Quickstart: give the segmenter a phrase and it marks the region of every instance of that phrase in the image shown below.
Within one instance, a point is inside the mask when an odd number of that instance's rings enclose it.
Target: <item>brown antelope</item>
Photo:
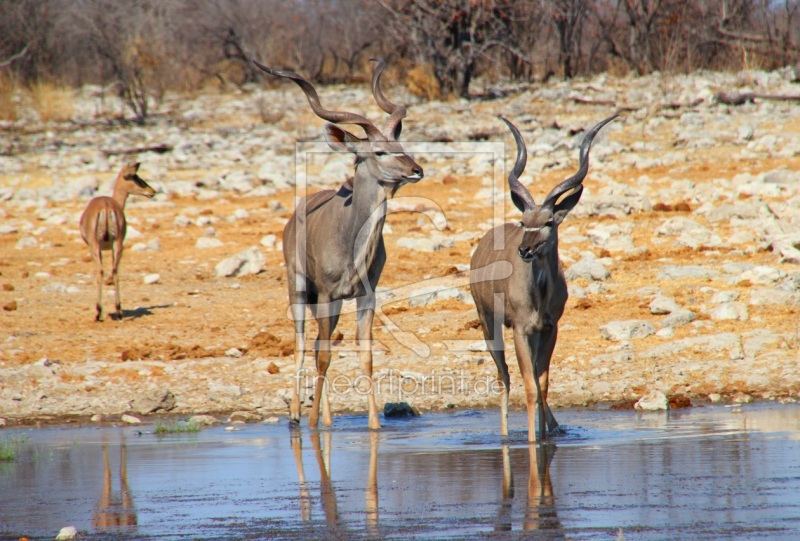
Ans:
[[[91,256],[97,265],[97,289],[96,320],[103,321],[105,316],[102,304],[103,273],[102,251],[111,251],[112,259],[112,272],[105,285],[115,284],[115,305],[118,320],[122,320],[123,315],[121,307],[118,270],[123,251],[123,242],[126,234],[127,224],[124,213],[125,204],[129,195],[134,194],[152,198],[156,192],[137,173],[140,163],[130,163],[123,166],[116,179],[112,197],[102,196],[93,198],[88,204],[80,219],[80,229],[83,240],[87,243]]]
[[[380,79],[386,62],[379,59],[372,78],[373,95],[380,107],[390,115],[383,133],[364,116],[350,112],[325,110],[321,105],[314,87],[299,75],[287,70],[274,70],[255,62],[256,66],[268,73],[294,81],[304,92],[316,116],[333,123],[325,125],[327,142],[334,151],[355,153],[355,177],[336,190],[324,190],[301,200],[285,228],[283,237],[291,310],[296,332],[295,363],[295,380],[289,418],[294,422],[300,421],[300,384],[305,351],[304,329],[306,305],[310,307],[319,327],[315,346],[317,374],[314,398],[308,427],[317,428],[321,408],[323,425],[330,426],[332,422],[325,381],[331,357],[330,339],[338,321],[343,300],[355,298],[357,303],[357,338],[363,372],[369,382],[369,428],[380,428],[372,380],[371,336],[375,305],[375,292],[386,258],[382,233],[388,199],[403,185],[423,179],[423,169],[403,149],[398,140],[407,108],[391,103],[381,92]],[[353,124],[363,129],[366,135],[364,140],[336,125]]]
[[[501,398],[501,436],[508,436],[508,400],[510,383],[504,348],[503,325],[512,328],[517,357],[525,388],[528,417],[528,442],[535,441],[534,411],[538,412],[538,429],[536,437],[543,440],[547,429],[554,430],[558,425],[547,403],[549,366],[557,338],[557,325],[568,297],[567,286],[558,254],[558,226],[580,199],[583,188],[582,183],[588,171],[589,152],[593,138],[604,125],[614,119],[616,115],[599,123],[586,134],[580,148],[580,166],[578,172],[552,189],[540,207],[536,205],[530,193],[518,179],[526,166],[527,154],[525,144],[517,128],[503,117],[514,137],[517,147],[516,162],[508,177],[512,201],[523,214],[521,222],[504,224],[489,231],[480,241],[471,259],[471,289],[488,349],[494,360],[503,384]],[[510,276],[500,278],[488,268],[498,262],[508,262],[512,268]]]

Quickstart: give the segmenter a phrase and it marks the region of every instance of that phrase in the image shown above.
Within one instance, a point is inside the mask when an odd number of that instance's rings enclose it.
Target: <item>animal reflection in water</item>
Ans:
[[[312,432],[310,436],[312,448],[315,452],[316,458],[320,473],[320,499],[325,515],[325,520],[328,530],[329,537],[347,537],[339,518],[336,493],[331,478],[331,444],[332,436],[330,432]],[[379,519],[377,473],[378,444],[379,436],[378,432],[373,432],[368,435],[370,439],[370,450],[368,476],[365,491],[365,510],[366,532],[370,537],[379,537]],[[310,521],[312,517],[312,498],[306,478],[303,461],[301,433],[299,429],[293,429],[291,436],[291,445],[296,464],[300,490],[300,512],[302,521]]]
[[[527,497],[522,527],[524,531],[547,530],[546,539],[565,539],[565,534],[557,513],[550,474],[549,467],[556,450],[555,445],[547,444],[545,445],[529,445],[529,471]],[[513,502],[515,494],[509,447],[503,444],[502,451],[503,474],[502,491],[502,501],[495,525],[495,531],[509,531],[513,529],[512,522]]]
[[[120,488],[117,494],[112,489],[112,476],[107,441],[102,444],[104,475],[102,490],[92,520],[94,530],[110,530],[134,527],[137,525],[137,517],[133,502],[132,494],[128,486],[126,445],[123,439],[120,445],[120,461],[119,470]]]

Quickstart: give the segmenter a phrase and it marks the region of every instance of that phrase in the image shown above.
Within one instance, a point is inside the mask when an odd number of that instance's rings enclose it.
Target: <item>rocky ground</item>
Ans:
[[[799,95],[800,85],[779,72],[678,76],[606,77],[500,90],[494,99],[420,103],[399,85],[388,85],[387,95],[410,104],[402,136],[426,172],[425,180],[400,190],[384,231],[389,259],[383,274],[374,348],[379,403],[406,400],[422,411],[497,406],[495,366],[484,349],[465,274],[473,247],[494,221],[519,219],[507,197],[504,168],[514,159],[513,141],[498,114],[515,121],[528,144],[530,157],[523,179],[537,200],[575,170],[582,131],[619,109],[623,114],[596,139],[583,199],[560,228],[560,251],[571,289],[551,370],[551,403],[556,407],[608,404],[628,407],[645,395],[666,396],[674,407],[706,401],[797,400],[800,383],[800,102],[759,99],[735,107],[719,103],[717,91]],[[298,88],[290,85],[166,98],[145,128],[107,120],[122,107],[98,88],[84,88],[74,96],[75,112],[70,122],[42,124],[33,112],[16,122],[3,124],[0,142],[0,415],[6,424],[97,415],[112,420],[123,414],[249,412],[249,420],[286,414],[292,375],[293,326],[288,316],[280,237],[298,194],[343,182],[353,159],[325,152],[321,139],[323,122],[312,114]],[[140,174],[161,192],[152,200],[131,199],[126,212],[130,226],[122,268],[123,321],[94,322],[94,268],[79,234],[77,220],[90,196],[109,193],[118,167],[130,159],[142,162]],[[329,373],[334,411],[364,411],[353,310],[340,320],[341,335]],[[363,84],[319,88],[325,106],[357,110],[377,120],[383,117]],[[513,404],[522,407],[524,394],[509,341]],[[110,286],[105,305],[114,306]]]

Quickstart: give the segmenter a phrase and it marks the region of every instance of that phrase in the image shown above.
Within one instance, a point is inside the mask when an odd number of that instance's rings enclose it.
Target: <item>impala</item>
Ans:
[[[256,66],[268,73],[295,82],[305,94],[314,113],[330,123],[325,125],[327,143],[335,151],[355,154],[355,176],[336,190],[324,190],[302,199],[285,227],[283,237],[290,305],[296,333],[295,360],[295,378],[290,413],[291,422],[300,422],[300,384],[305,352],[304,328],[306,306],[310,307],[319,327],[315,347],[317,374],[313,405],[309,417],[309,427],[317,428],[321,409],[323,425],[330,426],[332,421],[326,386],[326,375],[331,359],[330,340],[339,318],[343,300],[356,298],[357,338],[362,369],[369,382],[368,404],[370,429],[380,428],[372,379],[371,337],[375,305],[375,292],[386,258],[382,231],[386,213],[387,199],[406,183],[415,183],[423,178],[423,170],[403,149],[398,140],[407,108],[391,103],[381,92],[380,79],[386,62],[376,58],[378,64],[372,76],[372,91],[378,105],[390,115],[383,133],[366,117],[355,113],[323,109],[313,85],[295,73],[287,70],[274,70],[255,62]],[[367,138],[360,138],[337,124],[349,124],[361,127]]]
[[[580,148],[580,167],[576,174],[554,187],[539,207],[519,178],[525,168],[527,157],[525,144],[517,128],[503,117],[514,137],[517,148],[516,162],[508,177],[512,201],[523,214],[521,222],[504,224],[489,231],[480,241],[471,260],[471,289],[489,352],[495,361],[502,384],[501,405],[501,436],[508,436],[508,400],[510,383],[504,348],[503,325],[512,328],[518,363],[525,387],[528,418],[528,441],[534,442],[534,412],[538,412],[538,430],[535,436],[543,440],[547,429],[554,430],[558,425],[547,403],[550,363],[557,337],[557,326],[568,297],[567,286],[558,253],[558,226],[579,201],[583,190],[582,183],[588,171],[589,151],[594,137],[603,126],[614,119],[616,115],[601,121],[585,135]],[[497,262],[506,262],[512,266],[511,275],[500,277],[490,270]]]
[[[96,279],[97,287],[96,320],[103,321],[105,316],[102,304],[102,293],[104,273],[102,259],[102,251],[110,251],[112,259],[111,274],[105,285],[115,284],[115,306],[118,320],[122,320],[123,314],[121,307],[119,281],[119,265],[123,251],[123,242],[126,234],[127,224],[124,211],[128,196],[132,194],[145,196],[152,199],[156,191],[138,176],[139,163],[129,163],[122,167],[116,179],[112,196],[99,196],[90,200],[80,219],[80,229],[83,240],[87,243],[91,257],[95,261],[97,269]]]

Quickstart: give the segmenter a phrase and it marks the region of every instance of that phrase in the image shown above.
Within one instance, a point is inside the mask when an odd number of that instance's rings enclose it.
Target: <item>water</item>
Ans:
[[[761,405],[744,407],[741,413],[722,406],[646,415],[629,412],[569,410],[557,413],[566,430],[547,445],[527,446],[524,414],[512,413],[509,425],[516,428],[506,446],[500,442],[498,411],[479,411],[433,414],[410,420],[386,420],[379,434],[366,430],[366,416],[336,417],[334,429],[316,432],[291,430],[285,425],[243,425],[237,432],[218,427],[191,434],[155,435],[149,427],[57,428],[0,431],[0,442],[15,441],[17,460],[0,464],[0,539],[53,539],[62,526],[75,525],[86,539],[464,539],[685,539],[800,539],[800,406]]]

